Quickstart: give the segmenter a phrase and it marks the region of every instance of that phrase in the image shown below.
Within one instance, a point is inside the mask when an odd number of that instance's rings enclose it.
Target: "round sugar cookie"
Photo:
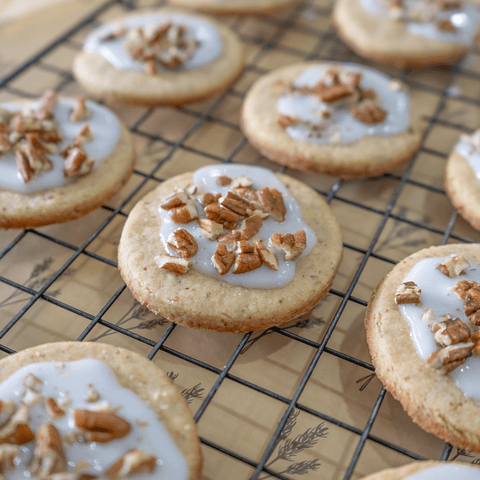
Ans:
[[[332,19],[342,40],[359,55],[365,58],[401,67],[426,67],[434,65],[453,63],[463,57],[474,41],[480,16],[476,8],[464,2],[462,8],[453,8],[449,10],[442,10],[440,6],[449,2],[438,3],[424,1],[425,11],[407,13],[413,17],[429,13],[432,21],[421,23],[413,20],[408,21],[397,18],[407,15],[401,11],[402,2],[389,2],[385,0],[337,0],[334,7]],[[404,5],[411,6],[415,4],[404,2]],[[459,2],[451,2],[455,6]]]
[[[264,168],[233,164],[211,166],[167,180],[141,200],[131,212],[124,227],[119,246],[118,260],[120,273],[135,298],[154,312],[182,325],[200,329],[229,332],[242,332],[266,328],[284,323],[309,311],[327,294],[341,260],[342,244],[338,222],[323,198],[308,186],[286,175],[276,175]],[[253,181],[253,187],[238,187],[262,193],[261,206],[252,200],[257,205],[228,225],[215,214],[217,208],[225,218],[231,216],[225,200],[215,197],[212,205],[204,208],[209,211],[208,220],[201,204],[204,193],[220,194],[230,198],[229,190],[237,191],[235,185],[244,181],[244,177]],[[167,255],[178,258],[178,254],[166,244],[171,232],[179,228],[190,229],[199,251],[189,259],[193,263],[186,274],[178,274],[159,267],[159,261]],[[177,192],[187,196],[184,205],[193,203],[193,214],[201,217],[185,224],[175,224],[170,218],[171,212],[160,207],[168,196]],[[298,258],[286,261],[282,252],[269,247],[269,238],[276,233],[291,239]],[[218,273],[211,259],[224,240],[228,251],[236,254],[224,255],[231,259],[236,256],[235,264],[230,266],[228,273]],[[261,240],[278,261],[278,271],[269,267],[276,259],[260,261],[256,240]],[[277,206],[270,210],[268,203],[276,204],[280,195],[287,211],[283,221],[274,219]],[[213,240],[208,240],[199,226],[212,219],[215,224],[220,223],[219,231],[207,225],[205,231],[214,231]],[[249,255],[245,243],[239,253],[240,241],[226,242],[228,237],[241,238],[246,238],[252,249]],[[252,217],[263,217],[260,230],[245,230],[251,227]],[[216,183],[216,178],[228,177],[232,182],[221,186]],[[196,194],[187,194],[195,179]],[[301,230],[305,233],[302,250]],[[247,223],[244,219],[254,211]],[[271,212],[267,217],[264,211]]]
[[[475,279],[479,283],[480,248],[478,244],[453,244],[424,249],[408,257],[396,265],[378,286],[369,303],[365,321],[367,340],[377,375],[386,388],[401,404],[412,420],[425,430],[460,448],[480,453],[480,393],[476,379],[480,368],[480,359],[477,355],[475,335],[478,335],[478,326],[473,325],[465,315],[463,301],[453,290],[459,281]],[[441,347],[442,343],[448,346],[450,333],[460,328],[456,318],[464,322],[463,333],[451,347]],[[437,267],[442,264],[447,272],[456,264],[460,267],[457,273],[446,275]],[[408,288],[400,285],[411,281],[417,286]],[[419,299],[409,289],[421,289]],[[399,289],[403,288],[406,296],[402,299],[397,296],[403,293]],[[452,322],[441,324],[448,320],[449,313],[452,317]],[[403,304],[408,299],[417,303]],[[462,266],[462,257],[469,263]],[[401,313],[406,312],[410,321]],[[454,363],[456,357],[459,363]]]
[[[85,89],[98,97],[112,102],[145,107],[172,106],[201,101],[218,95],[227,89],[240,73],[244,63],[243,47],[237,35],[228,27],[208,17],[178,9],[165,8],[154,11],[139,11],[118,18],[94,30],[87,38],[82,51],[74,60],[73,71],[76,78]]]
[[[189,409],[180,392],[170,381],[163,371],[151,361],[132,351],[101,343],[59,342],[41,345],[21,351],[0,360],[0,390],[4,413],[11,408],[10,398],[19,412],[20,408],[28,410],[28,428],[37,437],[17,435],[18,443],[24,442],[16,466],[20,472],[8,471],[8,475],[21,474],[22,469],[46,476],[52,474],[71,473],[72,465],[76,465],[76,471],[89,475],[99,475],[103,478],[127,478],[133,475],[138,479],[163,478],[182,480],[199,480],[202,461],[196,427]],[[42,449],[42,431],[48,433],[51,449],[58,448],[59,460],[51,463],[39,462],[32,450]],[[123,469],[110,468],[123,458]],[[14,441],[10,441],[12,448],[17,448]],[[130,458],[125,456],[130,450]]]
[[[480,476],[480,468],[474,466],[469,464],[457,462],[422,461],[424,462],[415,462],[399,467],[380,471],[362,478],[365,480],[450,480],[454,478],[461,478],[464,480],[477,480]]]
[[[446,165],[445,176],[445,189],[452,203],[462,217],[476,229],[480,231],[480,181],[477,175],[476,170],[480,171],[477,163],[480,158],[480,146],[475,142],[478,142],[479,132],[477,131],[472,136],[462,135],[461,139],[456,145],[449,158]]]
[[[79,99],[62,98],[57,101],[53,111],[58,136],[49,137],[50,133],[43,128],[41,121],[35,117],[35,112],[46,98],[55,99],[55,93],[48,92],[37,102],[22,100],[0,104],[0,126],[11,133],[0,133],[1,140],[7,144],[5,152],[0,157],[0,228],[29,228],[76,219],[103,205],[121,189],[132,173],[135,156],[133,138],[124,124],[107,108],[89,100],[84,104],[88,112],[81,120],[71,121],[71,113],[74,107],[79,104]],[[22,176],[18,167],[14,150],[30,151],[29,156],[23,155],[22,162],[35,165],[34,170],[27,166],[27,182]],[[78,141],[77,137],[83,137],[79,155],[65,158],[60,152],[71,147]],[[75,175],[75,165],[88,169],[85,165],[90,165],[93,160],[91,172]],[[22,127],[20,122],[38,122],[35,128],[31,126]],[[83,127],[89,129],[88,138],[81,135]],[[50,128],[52,120],[48,118],[45,125]],[[54,139],[56,142],[46,142],[43,138]],[[17,113],[25,111],[20,120]],[[83,154],[87,158],[79,164]],[[52,148],[48,152],[43,148]]]
[[[260,78],[248,92],[243,105],[241,120],[242,130],[251,144],[269,159],[296,169],[348,178],[375,176],[394,169],[411,158],[419,148],[422,136],[422,130],[419,113],[410,102],[408,93],[404,85],[375,70],[354,64],[315,62],[306,62],[277,69]]]
[[[272,13],[298,3],[301,0],[170,0],[171,4],[178,6],[196,9],[211,14],[238,14],[243,15],[247,14],[256,15]]]

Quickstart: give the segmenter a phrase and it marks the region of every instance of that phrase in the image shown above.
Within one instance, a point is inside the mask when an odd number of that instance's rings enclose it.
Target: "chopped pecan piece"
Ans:
[[[131,429],[130,423],[125,420],[113,412],[98,412],[85,409],[73,409],[73,415],[74,423],[79,428],[85,431],[86,437],[88,441],[103,443],[109,442],[116,439],[122,438],[128,434]]]
[[[100,398],[100,395],[98,391],[94,389],[92,385],[90,383],[89,385],[89,389],[86,397],[86,401],[89,403],[93,403],[97,402]]]
[[[165,197],[161,202],[160,207],[163,209],[168,210],[179,207],[185,205],[188,199],[187,195],[183,192],[175,192]]]
[[[431,329],[434,334],[434,338],[437,345],[443,347],[467,341],[470,337],[471,331],[467,324],[463,323],[458,317],[454,320],[447,320],[443,322],[433,324]]]
[[[240,231],[234,230],[232,230],[223,235],[218,238],[218,243],[221,243],[225,245],[229,250],[233,250],[236,246],[238,240],[239,242],[241,235]]]
[[[80,96],[76,98],[76,103],[74,104],[70,118],[70,122],[74,123],[83,120],[87,119],[91,114],[89,108],[85,104],[86,100],[86,96]]]
[[[188,223],[192,221],[196,218],[198,218],[198,214],[196,206],[195,201],[190,199],[187,199],[185,204],[179,207],[173,208],[168,211],[169,215],[174,222],[180,224],[184,224]]]
[[[223,207],[217,203],[212,203],[205,208],[205,213],[208,219],[215,221],[215,222],[223,225],[226,229],[231,230],[235,229],[238,224],[239,219],[239,215],[229,209]]]
[[[230,269],[235,261],[235,257],[233,253],[231,253],[223,243],[217,243],[216,251],[211,258],[213,265],[220,275],[226,274]]]
[[[72,176],[80,176],[88,174],[92,169],[94,165],[94,160],[87,156],[87,154],[77,147],[75,147],[70,150],[68,155],[65,160],[64,169],[64,176],[68,178]]]
[[[34,177],[35,173],[31,167],[25,153],[18,149],[15,153],[15,157],[17,168],[24,182],[27,183]]]
[[[99,41],[102,42],[114,40],[124,35],[127,31],[125,27],[121,27],[109,33],[100,39]]]
[[[37,477],[43,478],[54,473],[63,472],[66,468],[67,464],[60,434],[58,430],[52,423],[47,422],[42,424],[37,433],[37,439],[33,455],[33,459],[31,467],[31,474]]]
[[[45,407],[47,413],[49,417],[53,420],[63,417],[65,414],[65,412],[57,403],[52,397],[48,397],[46,400]]]
[[[275,121],[279,126],[280,128],[285,129],[298,123],[297,119],[293,117],[281,114],[278,114]]]
[[[278,271],[278,260],[275,254],[268,247],[264,245],[262,240],[255,241],[255,246],[259,255],[262,260],[267,266],[273,270]]]
[[[247,218],[242,222],[240,230],[242,240],[248,240],[254,237],[260,230],[263,224],[261,217],[256,215],[254,215]]]
[[[471,341],[466,343],[460,343],[443,348],[431,354],[427,360],[426,363],[428,367],[435,369],[444,374],[448,373],[464,363],[472,350],[474,349],[474,345]]]
[[[255,247],[245,240],[240,240],[237,245],[237,256],[235,260],[233,271],[234,274],[240,274],[249,272],[261,267],[262,263],[262,259],[259,255],[255,253]]]
[[[232,180],[230,177],[222,175],[223,176],[218,176],[215,181],[216,181],[217,184],[221,186],[226,186],[230,184],[231,184]]]
[[[22,445],[29,442],[35,438],[34,434],[28,425],[29,419],[29,407],[26,405],[21,405],[9,418],[6,423],[3,424],[0,429],[0,444],[8,443],[9,444]]]
[[[355,118],[364,123],[369,124],[374,124],[382,122],[386,118],[387,113],[384,109],[375,104],[371,104],[363,108],[355,106],[351,108],[351,115]]]
[[[411,304],[420,303],[420,298],[421,290],[413,281],[409,281],[401,284],[397,287],[395,295],[395,303],[400,305],[401,304]]]
[[[21,453],[20,449],[16,446],[11,445],[7,444],[2,444],[4,445],[0,445],[0,477],[5,471],[12,470],[16,465],[16,458],[21,458]]]
[[[167,240],[168,245],[179,255],[184,258],[189,258],[195,255],[198,251],[198,247],[197,243],[195,239],[186,229],[181,228],[176,230],[170,234]]]
[[[45,92],[40,101],[40,105],[34,113],[37,118],[41,120],[47,120],[53,118],[53,111],[55,108],[57,101],[57,95],[53,90],[49,90]]]
[[[477,282],[462,280],[457,283],[452,290],[464,300],[464,310],[466,315],[474,325],[479,326],[480,324],[480,286]]]
[[[449,19],[445,19],[445,20],[438,21],[436,25],[439,30],[450,31],[452,32],[456,32],[457,29]]]
[[[117,479],[125,478],[142,473],[151,473],[155,470],[157,458],[152,455],[150,455],[139,449],[132,449],[122,456],[122,457],[109,467],[105,474],[106,478]]]
[[[192,262],[191,260],[177,257],[173,257],[168,255],[158,255],[154,259],[158,267],[178,274],[186,274],[191,266]]]
[[[285,234],[275,233],[270,237],[269,242],[271,246],[279,251],[284,252],[285,256],[285,261],[294,260],[299,257],[306,247],[306,234],[304,230],[300,230],[293,234],[287,233]]]
[[[437,269],[438,269],[445,275],[451,278],[455,278],[465,271],[470,265],[468,261],[461,255],[452,254],[444,262],[437,265]]]
[[[283,80],[279,80],[274,84],[273,89],[275,94],[278,95],[282,95],[286,93],[288,93],[292,91],[292,86],[291,82],[288,82]]]
[[[222,225],[217,223],[212,220],[204,218],[199,218],[198,220],[200,229],[205,236],[210,240],[216,240],[219,236],[223,234],[224,230]]]
[[[253,185],[253,181],[250,179],[244,176],[239,176],[232,180],[231,186],[234,190],[235,189],[239,187],[250,187]]]
[[[221,195],[220,195],[217,197],[212,194],[207,192],[208,193],[204,193],[201,197],[201,201],[202,205],[204,208],[209,205],[217,202]]]
[[[269,189],[268,187],[264,187],[263,189],[256,192],[262,209],[266,212],[270,214],[272,218],[278,222],[283,222],[285,218],[286,212],[286,208],[284,203],[282,194],[276,189]]]
[[[228,209],[241,216],[250,215],[252,212],[249,201],[234,192],[230,190],[225,197],[221,197],[219,200],[219,204],[224,207]]]
[[[34,172],[47,171],[52,169],[53,165],[51,161],[42,151],[35,148],[31,146],[27,146],[24,151],[25,154],[31,167]]]
[[[0,133],[0,154],[2,154],[12,149],[12,146],[9,141],[8,137],[8,133]]]
[[[472,354],[476,356],[480,356],[480,329],[476,331],[471,333],[470,337],[470,341],[474,343],[474,347],[472,351]]]

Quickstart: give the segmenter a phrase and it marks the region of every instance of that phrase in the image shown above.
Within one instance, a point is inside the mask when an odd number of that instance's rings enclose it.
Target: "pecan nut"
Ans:
[[[426,363],[428,367],[435,369],[444,374],[448,373],[464,363],[475,345],[471,342],[467,342],[465,343],[460,343],[446,347],[432,353],[427,360]]]
[[[167,240],[168,245],[179,255],[184,258],[189,258],[195,255],[198,251],[198,246],[196,241],[194,237],[185,229],[181,228],[176,230],[170,234]]]
[[[33,459],[31,467],[31,471],[32,475],[42,478],[46,476],[66,470],[67,463],[60,434],[58,430],[52,423],[47,422],[42,424],[37,433],[37,439],[33,455]]]
[[[227,230],[231,230],[235,229],[238,223],[240,217],[234,212],[227,208],[223,207],[217,203],[212,203],[205,208],[205,213],[208,219],[215,221],[215,222],[223,225]]]
[[[420,302],[420,298],[421,290],[413,281],[408,281],[399,285],[396,290],[395,297],[395,303],[399,305],[402,304],[415,304]]]
[[[132,449],[126,453],[118,460],[108,468],[105,474],[106,477],[112,479],[119,479],[124,478],[141,473],[151,473],[155,470],[157,458],[154,456],[146,453],[139,449]]]
[[[86,437],[88,441],[103,443],[109,442],[113,440],[121,438],[127,435],[131,429],[130,423],[113,412],[98,412],[85,409],[73,409],[73,415],[74,423],[79,428],[85,431]]]
[[[217,243],[216,250],[214,254],[211,258],[213,265],[220,275],[223,275],[227,273],[235,262],[235,255],[229,251],[226,246],[222,243]]]
[[[167,255],[160,255],[153,258],[159,268],[170,271],[177,274],[186,274],[189,270],[191,266],[192,261],[188,259],[178,257],[174,257]]]
[[[300,230],[293,234],[287,233],[285,234],[275,233],[270,237],[269,242],[272,247],[279,251],[283,252],[285,255],[285,261],[294,260],[299,257],[306,247],[306,234],[304,230]]]
[[[272,218],[278,222],[283,222],[285,218],[286,212],[286,208],[284,203],[282,194],[276,189],[270,189],[267,187],[262,188],[264,189],[258,191],[257,193],[259,201],[263,210],[271,215]]]
[[[463,323],[458,317],[454,320],[450,319],[443,322],[433,324],[431,329],[434,334],[434,339],[438,346],[445,347],[450,345],[468,341],[471,331],[467,324]]]
[[[437,265],[437,269],[441,271],[445,275],[451,278],[455,278],[464,272],[470,265],[468,261],[461,255],[451,254],[444,262]]]

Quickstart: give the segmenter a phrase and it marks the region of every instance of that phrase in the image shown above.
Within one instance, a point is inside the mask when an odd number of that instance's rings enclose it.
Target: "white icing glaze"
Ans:
[[[254,240],[263,239],[265,245],[268,245],[268,239],[274,233],[294,233],[299,230],[305,230],[307,237],[307,247],[299,258],[306,256],[316,243],[316,237],[314,233],[303,221],[299,205],[286,188],[271,171],[257,166],[233,165],[220,165],[203,167],[194,173],[194,182],[198,189],[197,193],[220,193],[225,196],[230,186],[222,187],[216,183],[215,179],[220,176],[229,176],[232,180],[240,176],[245,176],[253,180],[252,188],[259,189],[265,187],[278,189],[282,194],[287,211],[284,222],[279,223],[270,218],[264,219],[262,228],[257,236],[249,241],[253,244]],[[163,244],[169,254],[177,255],[167,244],[167,239],[170,233],[179,228],[184,228],[194,236],[198,244],[198,253],[192,258],[193,268],[204,274],[218,279],[230,284],[250,288],[276,288],[287,284],[294,278],[296,261],[285,261],[281,253],[275,252],[279,261],[279,271],[274,271],[264,264],[259,269],[242,274],[234,274],[230,271],[223,276],[219,275],[212,264],[211,259],[216,249],[216,242],[208,240],[202,233],[196,220],[184,225],[175,224],[170,218],[165,210],[158,208],[162,218],[160,236]],[[201,212],[201,207],[196,210]]]
[[[480,131],[478,131],[471,137],[467,135],[462,135],[459,141],[455,146],[455,150],[465,158],[471,166],[477,178],[480,180],[480,146],[476,146],[474,138],[480,136]]]
[[[27,374],[31,373],[44,382],[40,393],[46,397],[53,397],[57,402],[64,398],[70,398],[72,402],[69,407],[63,407],[68,415],[52,421],[48,417],[40,403],[31,407],[31,419],[29,424],[34,432],[46,421],[51,421],[59,430],[61,434],[76,429],[73,419],[73,408],[93,409],[96,403],[87,403],[85,398],[89,390],[89,383],[101,395],[98,403],[107,400],[113,408],[122,407],[117,414],[130,423],[132,428],[128,435],[120,439],[105,443],[76,443],[66,449],[66,455],[69,462],[69,471],[79,461],[86,459],[91,465],[86,472],[100,476],[127,451],[133,448],[138,448],[157,457],[157,466],[152,475],[144,474],[134,476],[136,480],[152,478],[163,478],[171,480],[186,480],[188,475],[186,462],[167,431],[148,404],[142,400],[132,391],[120,385],[111,369],[104,363],[98,360],[86,359],[73,362],[44,362],[32,364],[20,369],[0,385],[0,398],[3,402],[11,397],[19,406],[24,388],[22,384]],[[6,474],[9,480],[20,480],[29,477],[28,464],[35,442],[33,441],[20,447],[22,454],[21,462],[15,471],[10,471]],[[137,422],[147,422],[141,428]]]
[[[221,38],[217,29],[212,23],[188,14],[155,13],[133,15],[120,21],[104,25],[94,30],[87,38],[83,48],[85,52],[97,53],[101,55],[116,68],[120,70],[135,70],[144,71],[143,63],[132,59],[127,51],[123,48],[124,36],[108,41],[101,41],[101,39],[114,32],[121,26],[129,28],[140,27],[145,27],[152,24],[158,24],[170,21],[175,24],[188,26],[187,37],[193,37],[200,43],[192,57],[185,61],[183,65],[174,71],[200,67],[211,63],[221,55],[223,47]],[[173,70],[157,65],[157,71],[171,71]]]
[[[87,101],[86,106],[91,110],[91,116],[83,121],[71,123],[69,119],[72,107],[75,103],[75,99],[60,99],[54,111],[55,119],[60,128],[64,141],[58,144],[58,152],[54,154],[48,154],[54,165],[52,170],[39,173],[29,183],[24,183],[18,172],[14,153],[10,152],[0,156],[0,189],[6,189],[25,194],[33,193],[50,188],[59,187],[75,182],[75,178],[65,178],[63,172],[65,158],[58,153],[63,147],[71,143],[86,122],[90,125],[93,135],[93,140],[84,144],[84,150],[95,162],[94,167],[103,159],[109,156],[114,149],[120,136],[120,123],[116,115],[106,108],[93,102]],[[13,103],[0,104],[0,107],[12,112],[26,109],[25,104]],[[28,109],[36,109],[39,103],[35,102],[28,104]]]
[[[286,132],[295,139],[312,143],[325,144],[332,144],[332,138],[338,131],[340,135],[339,144],[348,144],[360,139],[367,135],[374,135],[389,136],[404,132],[410,124],[409,94],[401,90],[397,91],[393,90],[390,84],[391,80],[388,76],[375,70],[353,64],[339,64],[340,69],[350,72],[363,74],[360,84],[363,89],[373,88],[381,99],[380,106],[388,112],[384,121],[373,125],[364,123],[356,119],[351,115],[348,107],[334,109],[332,116],[328,120],[328,127],[321,131],[320,137],[309,137],[309,128],[301,123],[287,127]],[[279,97],[277,104],[278,112],[284,115],[291,116],[317,124],[319,120],[319,113],[327,106],[316,97],[296,92],[292,95],[284,95]],[[294,87],[299,88],[303,86],[312,87],[320,81],[324,73],[336,64],[326,64],[307,68],[293,83]]]
[[[425,360],[435,351],[439,349],[434,340],[434,336],[429,327],[429,323],[425,322],[421,317],[426,308],[430,308],[435,312],[435,317],[432,321],[441,322],[440,316],[450,313],[454,318],[458,317],[475,331],[479,327],[474,327],[466,316],[463,307],[463,300],[450,290],[461,280],[473,280],[480,284],[480,267],[473,263],[459,276],[455,278],[448,277],[435,267],[449,257],[423,259],[418,262],[401,282],[414,281],[421,290],[420,304],[407,304],[399,305],[400,311],[411,327],[411,337],[421,358]],[[480,399],[480,384],[478,380],[480,369],[480,357],[469,357],[464,364],[449,373],[466,396]]]
[[[480,480],[480,469],[475,467],[464,465],[453,465],[445,463],[447,464],[432,467],[421,471],[409,476],[405,477],[405,480],[452,480],[456,479],[469,480]]]
[[[439,40],[452,43],[459,43],[469,45],[473,42],[480,20],[480,13],[478,9],[468,4],[464,4],[461,9],[451,10],[443,19],[449,19],[456,28],[456,31],[449,31],[438,29],[433,22],[416,22],[410,21],[406,22],[408,31],[412,34],[434,40]],[[379,16],[383,19],[391,18],[387,0],[360,0],[360,4],[368,13]],[[406,5],[407,9],[414,7],[416,0],[406,0]]]

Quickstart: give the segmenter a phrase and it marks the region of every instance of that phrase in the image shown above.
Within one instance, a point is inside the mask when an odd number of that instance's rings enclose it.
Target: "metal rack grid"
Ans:
[[[366,370],[367,375],[359,379],[365,388],[373,377],[373,365],[355,353],[330,346],[331,339],[350,305],[365,309],[370,295],[358,286],[372,259],[385,267],[386,271],[404,256],[403,248],[413,251],[429,244],[479,241],[479,235],[459,218],[452,207],[447,208],[442,183],[415,172],[424,157],[427,166],[431,164],[443,165],[449,153],[444,148],[436,149],[434,143],[437,126],[455,136],[462,132],[470,132],[480,124],[467,124],[448,112],[450,101],[461,110],[480,108],[480,100],[455,86],[458,80],[470,85],[480,81],[480,75],[471,60],[480,52],[475,47],[463,62],[453,66],[431,70],[427,79],[417,72],[387,69],[389,73],[405,82],[421,95],[430,99],[430,114],[425,116],[428,125],[420,152],[407,166],[375,179],[359,181],[346,181],[319,176],[305,176],[290,169],[280,170],[303,179],[314,186],[338,212],[353,210],[375,217],[376,225],[361,238],[349,234],[344,224],[345,254],[342,288],[333,287],[329,295],[336,301],[320,338],[312,339],[301,333],[299,322],[283,329],[276,327],[260,334],[240,335],[224,366],[218,367],[168,346],[168,340],[180,327],[167,323],[160,338],[150,338],[141,331],[107,320],[108,312],[126,290],[122,283],[95,314],[57,298],[51,287],[64,276],[71,274],[70,269],[79,258],[88,258],[116,268],[115,259],[95,252],[92,246],[119,217],[122,221],[127,215],[129,207],[149,183],[157,184],[163,180],[162,170],[176,154],[190,154],[199,159],[199,163],[239,161],[248,144],[240,134],[235,112],[224,116],[217,113],[225,99],[231,100],[238,110],[246,89],[242,86],[272,68],[271,64],[313,59],[361,61],[339,41],[329,22],[331,7],[330,1],[307,0],[287,12],[259,19],[248,17],[229,17],[225,19],[247,45],[249,59],[242,76],[229,90],[216,99],[194,106],[187,106],[174,109],[183,118],[188,118],[187,126],[178,138],[163,136],[146,127],[156,110],[144,109],[136,111],[135,119],[127,122],[132,133],[157,149],[153,166],[135,170],[136,183],[115,206],[105,206],[91,233],[78,245],[65,240],[60,230],[31,229],[16,232],[0,252],[0,263],[25,240],[55,244],[68,252],[68,258],[40,282],[23,282],[7,274],[0,275],[0,283],[14,291],[8,298],[20,295],[27,300],[9,321],[1,325],[0,338],[5,339],[23,317],[41,300],[58,307],[62,312],[84,319],[86,325],[76,337],[78,341],[85,340],[97,326],[105,327],[103,337],[112,332],[128,337],[131,344],[138,342],[149,349],[148,358],[153,359],[162,351],[192,366],[192,383],[200,370],[207,372],[215,379],[203,393],[190,391],[191,398],[196,398],[195,420],[199,422],[224,382],[229,381],[255,391],[263,398],[281,402],[283,410],[263,449],[255,460],[221,444],[200,436],[204,449],[217,452],[222,459],[227,457],[248,468],[244,478],[297,478],[301,471],[272,468],[272,455],[293,425],[291,420],[300,412],[354,434],[355,442],[343,467],[332,478],[358,478],[356,467],[368,441],[404,456],[404,461],[426,458],[415,450],[375,434],[373,427],[387,393],[380,387],[361,427],[302,402],[300,398],[319,362],[326,356],[336,357],[350,365]],[[232,367],[252,344],[271,333],[300,348],[309,346],[313,353],[290,395],[286,396],[232,373]],[[55,80],[51,86],[61,94],[76,84],[69,70],[48,63],[49,56],[63,46],[75,52],[81,48],[80,36],[99,23],[105,14],[130,10],[146,4],[161,5],[165,2],[108,0],[63,34],[0,80],[0,91],[15,96],[35,97],[37,92],[16,86],[16,80],[33,68],[52,73]],[[227,155],[221,155],[189,141],[206,122],[235,132],[235,139]],[[434,205],[430,205],[441,221],[410,206],[403,199],[413,191],[432,197]],[[445,444],[436,459],[464,458],[478,460],[469,454]],[[425,234],[425,239],[401,245],[398,251],[388,249],[406,232]],[[302,478],[315,478],[322,473],[320,462],[313,460],[304,469]],[[378,203],[358,194],[357,189],[364,193],[366,188],[380,191],[383,199]],[[7,341],[1,340],[0,349],[7,354],[14,352]],[[257,156],[253,161],[279,170],[277,166]],[[352,255],[360,260],[350,262]],[[204,478],[221,478],[213,475]]]

